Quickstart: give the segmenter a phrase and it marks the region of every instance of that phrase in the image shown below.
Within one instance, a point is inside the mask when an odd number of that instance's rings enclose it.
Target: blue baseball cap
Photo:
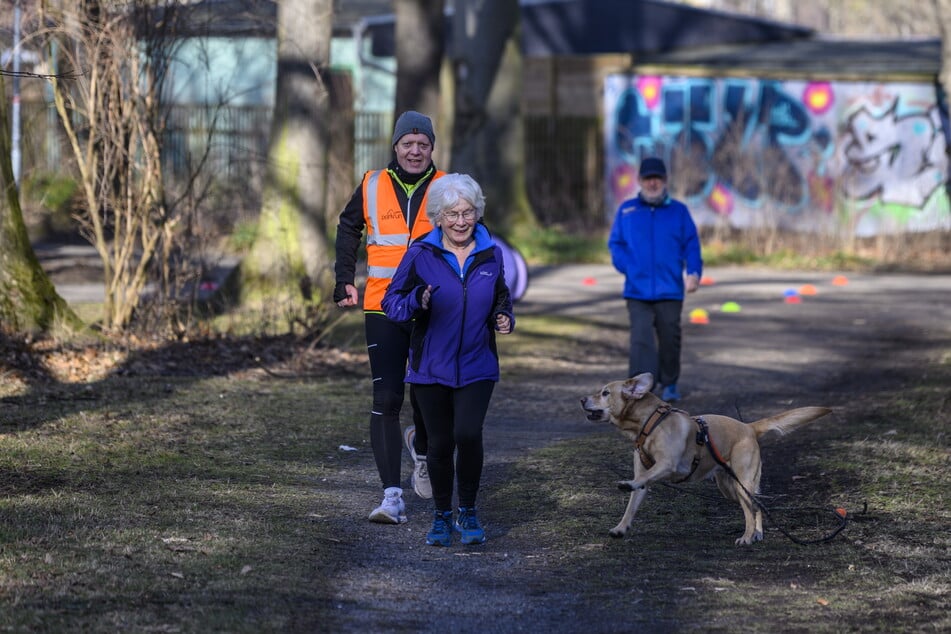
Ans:
[[[655,176],[667,179],[667,172],[664,162],[660,158],[650,157],[645,159],[640,163],[639,174],[640,178]]]

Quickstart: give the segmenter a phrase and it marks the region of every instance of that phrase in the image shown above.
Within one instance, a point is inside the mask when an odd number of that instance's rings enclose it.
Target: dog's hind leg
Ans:
[[[736,540],[736,545],[748,545],[763,539],[763,523],[762,512],[751,496],[759,493],[760,463],[757,461],[746,468],[741,468],[736,474],[736,481],[728,474],[718,474],[718,478],[731,478],[729,485],[732,489],[736,500],[743,510],[745,522],[745,530],[742,536]]]
[[[624,536],[629,530],[633,522],[634,516],[638,508],[645,497],[647,492],[646,488],[641,488],[632,491],[625,511],[619,523],[608,532],[612,537],[619,538]]]
[[[743,535],[734,542],[738,545],[748,545],[763,539],[762,513],[759,509],[746,493],[742,491],[737,491],[739,498],[740,505],[744,513],[745,525],[745,530]]]
[[[722,471],[717,471],[714,476],[714,479],[718,489],[725,498],[735,502],[740,502],[736,495],[735,486],[732,477]]]

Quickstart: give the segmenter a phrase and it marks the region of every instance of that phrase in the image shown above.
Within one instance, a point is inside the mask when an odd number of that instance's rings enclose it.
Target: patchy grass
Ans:
[[[804,540],[822,536],[836,525],[830,509],[842,505],[852,513],[849,528],[828,544],[796,546],[768,523],[765,541],[748,548],[733,546],[744,525],[738,508],[720,497],[711,483],[652,489],[627,539],[606,536],[621,515],[628,496],[613,485],[631,473],[631,446],[609,427],[567,440],[548,440],[557,401],[600,359],[624,354],[611,345],[612,334],[561,318],[525,316],[516,334],[502,339],[506,377],[493,403],[494,421],[523,421],[536,443],[491,469],[481,498],[490,539],[484,547],[432,549],[421,545],[429,503],[410,498],[411,522],[403,527],[379,527],[364,520],[379,486],[366,432],[367,376],[349,357],[311,372],[294,356],[253,349],[234,355],[257,363],[217,368],[227,357],[220,347],[181,346],[176,362],[130,357],[88,381],[6,380],[0,390],[0,631],[367,631],[367,623],[402,631],[436,630],[434,612],[490,619],[497,631],[674,632],[858,631],[935,632],[951,630],[951,502],[946,483],[951,463],[947,425],[951,365],[947,353],[914,389],[897,392],[856,389],[848,426],[825,426],[816,434],[794,435],[765,450],[763,498],[783,527]]]
[[[756,265],[782,270],[853,271],[901,271],[946,272],[951,270],[951,231],[941,231],[922,234],[914,233],[863,239],[841,238],[779,230],[725,230],[721,227],[699,229],[705,267]],[[566,227],[554,226],[516,232],[511,241],[532,265],[551,265],[577,263],[610,263],[607,241],[610,227],[595,231],[582,232]]]
[[[295,586],[331,583],[330,577],[316,568],[290,565],[313,557],[314,540],[333,538],[314,510],[332,505],[318,489],[320,480],[336,470],[336,447],[348,439],[358,390],[346,382],[278,382],[277,386],[225,378],[202,379],[113,379],[72,395],[60,393],[54,400],[35,392],[5,400],[0,450],[0,629],[57,631],[94,630],[271,631],[284,629]],[[262,601],[262,586],[273,587],[269,601]]]
[[[842,505],[849,509],[851,521],[846,531],[827,544],[795,546],[767,521],[766,540],[750,548],[735,547],[732,540],[744,531],[740,508],[721,498],[711,483],[653,488],[641,508],[632,534],[618,541],[605,536],[622,515],[628,494],[611,489],[614,481],[629,478],[633,453],[612,429],[580,442],[558,444],[525,457],[499,490],[494,490],[490,504],[511,518],[527,515],[533,519],[511,536],[557,551],[557,568],[572,570],[571,584],[593,603],[622,612],[629,606],[640,605],[624,622],[630,627],[712,631],[883,631],[898,632],[947,631],[951,624],[951,501],[946,484],[951,458],[946,427],[947,406],[946,383],[937,380],[934,384],[871,404],[876,416],[891,423],[887,428],[870,416],[863,423],[873,435],[856,437],[853,428],[846,437],[827,432],[817,444],[797,443],[794,435],[764,457],[764,501],[776,522],[801,540],[820,539],[837,526],[833,508]],[[821,494],[770,479],[783,452],[791,451],[821,465],[829,490]],[[525,496],[525,482],[545,482]],[[670,620],[666,625],[657,621],[658,612]],[[770,496],[770,490],[793,492]],[[581,457],[602,456],[595,462]]]

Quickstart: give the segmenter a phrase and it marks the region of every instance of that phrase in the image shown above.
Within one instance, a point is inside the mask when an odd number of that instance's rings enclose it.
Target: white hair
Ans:
[[[451,173],[436,179],[428,186],[426,212],[431,223],[435,225],[439,217],[443,212],[453,208],[461,201],[465,201],[476,210],[476,222],[484,216],[485,202],[485,197],[479,184],[470,176],[466,174]]]

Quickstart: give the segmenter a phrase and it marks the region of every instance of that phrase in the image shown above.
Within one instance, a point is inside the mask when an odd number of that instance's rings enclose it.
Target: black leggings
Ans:
[[[427,430],[429,445],[427,464],[433,491],[435,510],[447,511],[452,509],[453,483],[457,479],[459,507],[474,508],[480,483],[483,464],[483,424],[495,383],[487,380],[456,388],[436,384],[414,385],[418,404]]]
[[[376,313],[365,313],[365,327],[368,355],[371,372],[373,397],[370,421],[370,438],[376,464],[384,488],[401,486],[402,435],[400,415],[405,393],[404,383],[411,330],[411,324],[403,324],[390,321],[385,315]],[[419,456],[427,453],[427,437],[411,385],[410,396],[416,430],[415,447]]]

